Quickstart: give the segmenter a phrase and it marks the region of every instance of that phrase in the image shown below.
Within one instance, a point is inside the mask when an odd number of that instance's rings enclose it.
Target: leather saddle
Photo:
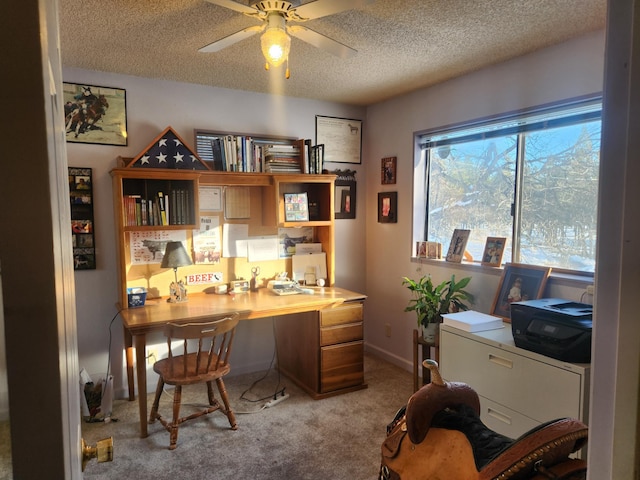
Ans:
[[[484,425],[480,419],[480,406],[478,394],[467,384],[456,382],[444,382],[439,374],[437,363],[431,360],[425,360],[424,365],[430,369],[432,382],[424,386],[412,396],[406,406],[399,410],[394,419],[387,427],[387,436],[381,447],[382,457],[379,480],[520,480],[524,479],[539,480],[551,479],[576,480],[586,478],[586,461],[569,456],[586,445],[588,429],[584,423],[572,418],[563,418],[547,422],[527,432],[517,439],[512,439],[493,431]]]

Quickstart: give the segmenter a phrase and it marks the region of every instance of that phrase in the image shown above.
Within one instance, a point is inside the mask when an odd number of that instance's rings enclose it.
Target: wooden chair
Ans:
[[[229,357],[237,324],[239,320],[238,313],[206,323],[174,324],[168,323],[164,330],[168,346],[168,358],[155,362],[153,369],[159,376],[155,397],[150,414],[149,424],[158,419],[170,434],[170,451],[176,448],[179,425],[184,422],[218,410],[226,415],[233,430],[237,430],[237,423],[230,405],[223,379],[230,371]],[[208,408],[180,418],[182,386],[206,382],[209,404]],[[165,384],[175,385],[172,421],[167,421],[158,411],[159,403]],[[213,381],[215,380],[223,405],[214,397]],[[173,340],[182,340],[182,348],[172,346]],[[179,353],[181,349],[182,353],[175,356],[174,352]]]

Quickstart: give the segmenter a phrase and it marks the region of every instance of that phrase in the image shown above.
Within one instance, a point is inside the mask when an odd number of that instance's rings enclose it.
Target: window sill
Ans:
[[[412,257],[410,262],[420,264],[437,266],[441,268],[449,268],[457,270],[479,272],[497,276],[501,276],[504,270],[503,266],[497,267],[486,266],[478,262],[464,262],[458,263],[448,262],[443,259],[436,259]],[[594,285],[594,274],[587,272],[577,272],[565,270],[556,270],[551,271],[548,282],[553,285],[559,285],[577,288],[585,290],[588,285]]]

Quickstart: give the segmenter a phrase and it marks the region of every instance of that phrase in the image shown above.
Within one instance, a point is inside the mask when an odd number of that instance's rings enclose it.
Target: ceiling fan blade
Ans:
[[[302,5],[295,8],[295,14],[305,20],[308,20],[322,17],[338,13],[347,10],[363,7],[374,2],[376,0],[316,0]]]
[[[257,13],[257,9],[238,3],[232,0],[205,0],[210,3],[230,9],[242,13],[251,15],[255,15]]]
[[[353,56],[358,53],[356,50],[319,33],[299,25],[287,26],[288,33],[318,48],[326,51],[341,58],[348,58]]]
[[[252,36],[257,33],[261,32],[265,28],[265,24],[261,26],[256,26],[248,27],[244,29],[214,42],[199,49],[198,52],[206,53],[217,52],[229,46]]]

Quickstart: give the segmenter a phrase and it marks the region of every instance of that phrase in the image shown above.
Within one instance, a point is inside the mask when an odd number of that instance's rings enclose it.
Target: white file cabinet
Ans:
[[[480,396],[481,420],[492,430],[512,438],[516,438],[541,423],[563,417],[573,417],[587,424],[590,381],[590,365],[564,362],[516,347],[513,338],[510,324],[505,323],[504,328],[482,332],[471,333],[441,324],[440,347],[441,374],[446,381],[464,382],[471,386]]]

